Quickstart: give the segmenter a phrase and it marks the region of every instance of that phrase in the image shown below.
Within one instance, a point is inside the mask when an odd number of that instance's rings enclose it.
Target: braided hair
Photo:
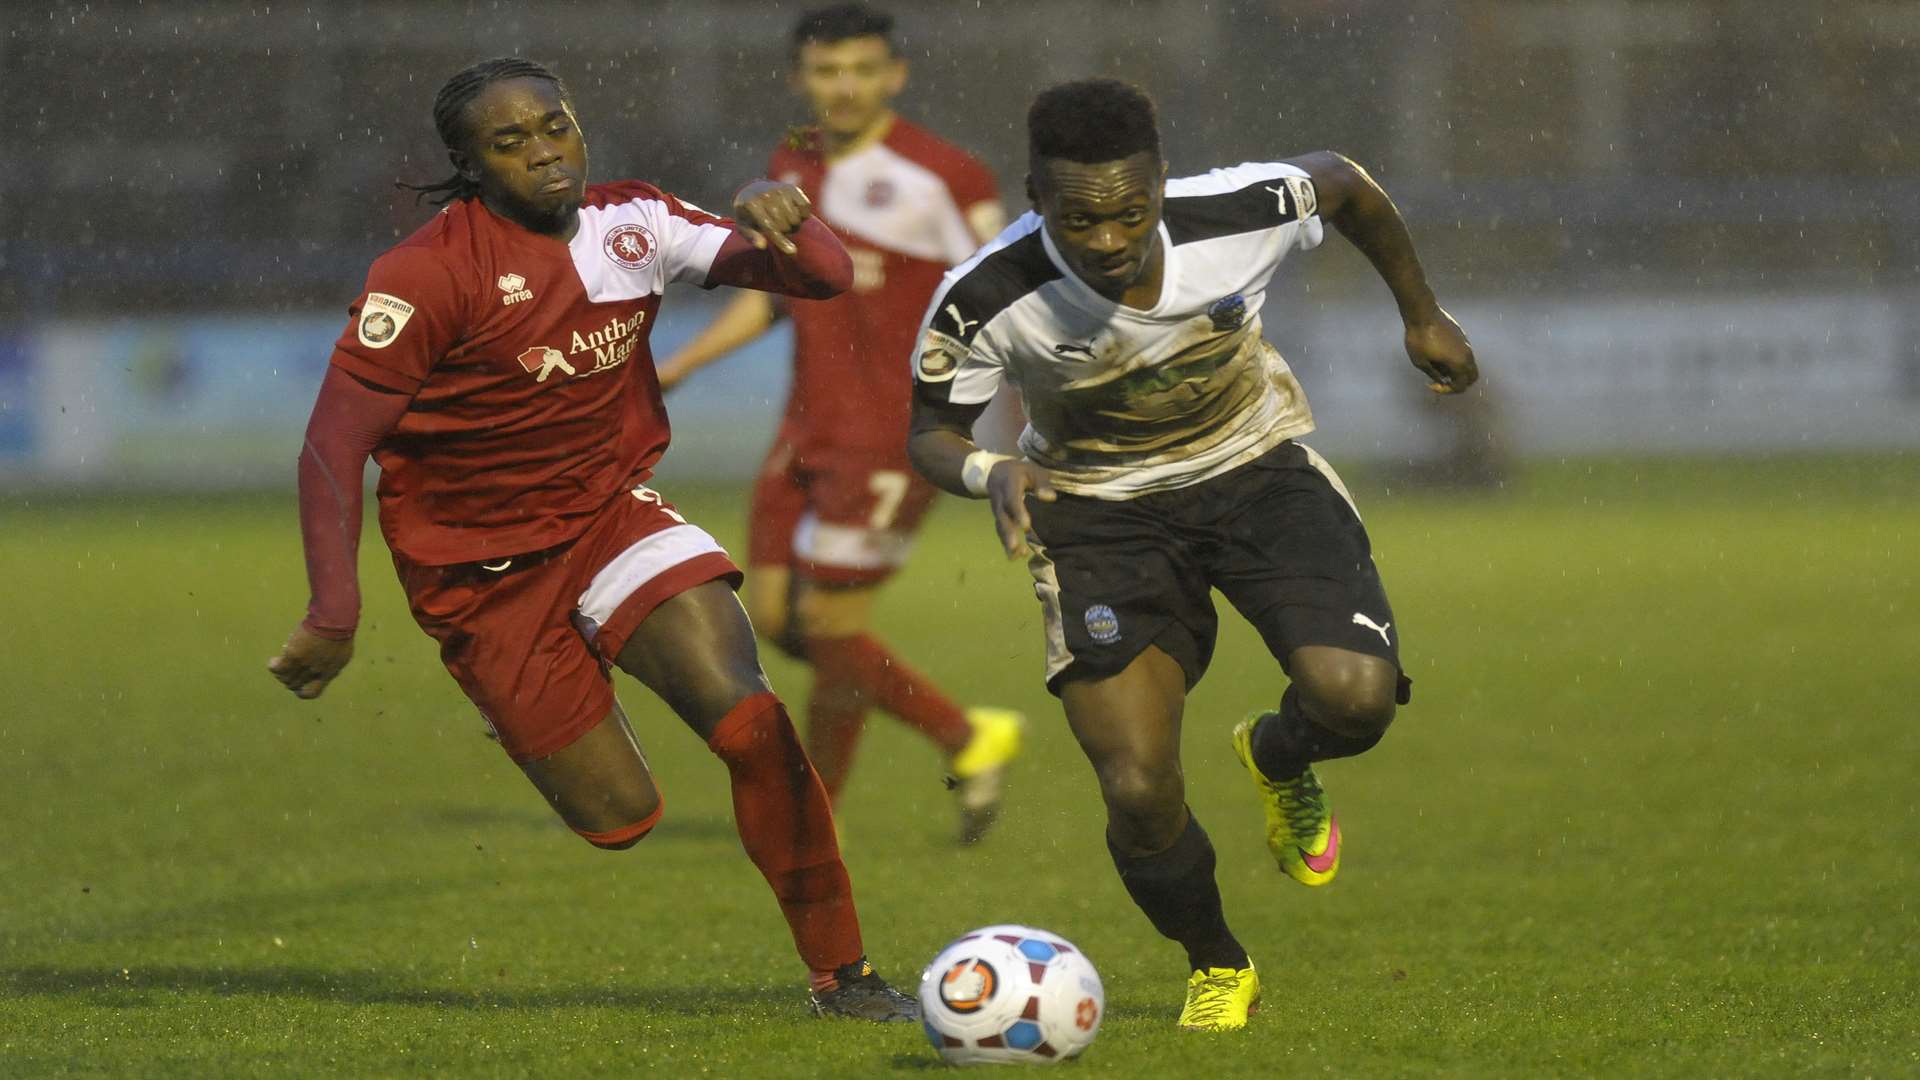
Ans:
[[[498,57],[478,62],[456,73],[445,82],[436,95],[432,112],[435,128],[444,146],[451,151],[463,151],[466,134],[460,127],[465,109],[487,86],[495,82],[519,78],[539,78],[552,83],[563,102],[571,106],[571,97],[565,85],[552,70],[534,61],[517,57]],[[479,184],[456,172],[450,177],[435,184],[417,185],[396,180],[396,187],[417,192],[416,202],[430,197],[434,206],[479,195]]]

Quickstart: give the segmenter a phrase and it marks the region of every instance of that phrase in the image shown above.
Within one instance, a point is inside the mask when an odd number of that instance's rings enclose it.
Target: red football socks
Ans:
[[[868,707],[863,695],[850,688],[833,686],[817,675],[815,685],[807,704],[806,751],[820,778],[831,803],[836,805],[855,756],[865,725]]]
[[[808,657],[816,673],[815,700],[827,699],[831,707],[844,700],[864,706],[877,706],[930,738],[949,754],[959,752],[972,736],[963,711],[928,679],[894,655],[885,645],[864,633],[844,637],[808,639]],[[845,750],[837,754],[830,750],[825,756],[851,760],[851,745],[858,739],[860,724],[835,726],[843,732],[850,732]],[[810,708],[810,723],[817,714]]]
[[[766,877],[790,926],[799,954],[816,977],[858,960],[864,952],[848,875],[840,857],[828,801],[819,779],[800,746],[785,709],[773,693],[764,693],[742,700],[720,721],[707,745],[729,768],[737,829],[748,856]]]

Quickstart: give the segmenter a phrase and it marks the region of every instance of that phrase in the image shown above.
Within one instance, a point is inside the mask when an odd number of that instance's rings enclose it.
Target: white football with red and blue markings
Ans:
[[[1012,1063],[1048,1064],[1076,1057],[1093,1041],[1104,1013],[1104,991],[1094,966],[1078,948],[1051,932],[1018,925],[997,925],[970,931],[949,944],[922,973],[919,990],[925,1032],[933,1047],[951,1064]]]

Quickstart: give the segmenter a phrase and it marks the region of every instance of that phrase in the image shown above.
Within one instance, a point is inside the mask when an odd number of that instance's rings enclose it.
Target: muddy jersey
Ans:
[[[1099,295],[1067,268],[1038,214],[1027,213],[946,278],[924,315],[913,363],[916,395],[932,404],[984,404],[1008,378],[1022,395],[1029,423],[1020,441],[1024,455],[1051,471],[1060,490],[1113,500],[1190,485],[1250,461],[1314,426],[1304,392],[1279,354],[1262,336],[1261,315],[1268,282],[1289,253],[1315,248],[1324,236],[1311,179],[1295,165],[1244,164],[1167,182],[1160,236],[1165,262],[1160,300],[1149,311],[1125,307]]]
[[[438,565],[492,559],[550,547],[579,535],[603,505],[644,478],[669,443],[670,431],[647,343],[664,290],[672,282],[703,284],[731,224],[641,182],[617,182],[588,186],[574,238],[568,243],[529,231],[487,210],[478,199],[459,200],[375,261],[330,362],[364,381],[413,396],[400,424],[376,447],[381,528],[393,550],[416,563]]]
[[[793,380],[784,420],[785,432],[802,458],[825,448],[851,448],[903,455],[910,410],[910,374],[898,361],[912,350],[919,318],[944,273],[980,247],[973,226],[986,215],[999,216],[994,176],[966,152],[901,118],[895,118],[884,136],[845,156],[829,159],[820,150],[815,132],[773,154],[768,174],[801,187],[813,202],[815,213],[835,230],[854,262],[853,289],[833,299],[790,304],[795,336]],[[999,219],[985,225],[996,231]]]

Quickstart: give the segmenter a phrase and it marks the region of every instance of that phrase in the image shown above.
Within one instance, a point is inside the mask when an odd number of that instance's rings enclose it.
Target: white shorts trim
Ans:
[[[1070,649],[1065,634],[1061,600],[1061,589],[1054,564],[1047,556],[1044,548],[1030,530],[1027,537],[1031,554],[1028,565],[1034,584],[1034,592],[1041,605],[1046,649],[1045,679],[1049,685],[1073,663],[1075,658]]]
[[[800,559],[817,565],[852,570],[895,569],[905,565],[912,547],[912,539],[907,535],[893,530],[879,530],[822,522],[814,512],[808,512],[800,520],[794,530],[792,550]]]
[[[1309,446],[1296,440],[1296,444],[1303,450],[1309,463],[1327,480],[1337,493],[1341,495],[1355,514],[1356,518],[1360,517],[1356,504],[1347,487],[1325,458]]]
[[[724,549],[705,530],[690,524],[679,524],[652,534],[634,543],[612,560],[595,575],[577,602],[577,611],[596,628],[605,624],[625,601],[656,577],[695,558],[711,553],[725,555]]]

